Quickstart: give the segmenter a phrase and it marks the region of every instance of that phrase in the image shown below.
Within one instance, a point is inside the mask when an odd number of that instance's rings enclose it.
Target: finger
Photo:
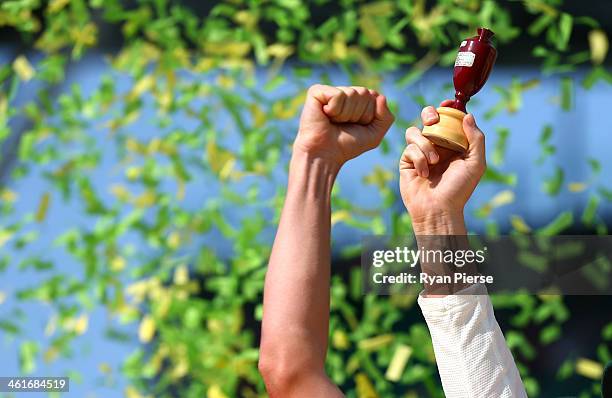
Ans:
[[[463,118],[463,128],[466,135],[469,147],[465,158],[476,161],[476,163],[484,168],[486,165],[485,142],[485,137],[483,133],[476,124],[474,116],[470,113]]]
[[[355,100],[355,104],[353,108],[349,122],[356,123],[360,121],[367,107],[368,103],[368,99],[369,93],[367,89],[363,87],[350,87],[357,92],[357,96]]]
[[[308,89],[306,102],[316,102],[318,105],[328,117],[341,111],[345,95],[342,91],[334,87],[320,84],[314,84]]]
[[[421,113],[421,117],[422,121],[425,126],[429,126],[439,122],[439,115],[435,108],[432,106],[428,106],[424,108],[423,108]]]
[[[324,112],[331,120],[341,114],[344,104],[346,100],[346,94],[340,90],[338,90],[335,92],[324,106],[323,109]]]
[[[455,100],[447,99],[440,103],[440,107],[447,107],[453,104]]]
[[[388,130],[393,123],[395,119],[394,115],[391,112],[388,107],[386,97],[379,94],[375,99],[375,108],[374,117],[370,125],[376,134],[381,138]]]
[[[405,149],[402,156],[402,161],[406,163],[411,163],[419,176],[426,178],[429,176],[429,169],[426,158],[422,151],[414,144],[409,144]]]
[[[407,144],[415,144],[426,156],[427,160],[429,164],[436,164],[439,160],[439,155],[432,142],[422,135],[421,131],[416,127],[412,126],[406,130],[405,136]]]
[[[357,122],[364,125],[367,125],[371,123],[375,115],[376,99],[373,95],[368,95],[367,98],[367,103],[366,108],[363,113],[360,120]]]
[[[346,98],[343,105],[341,112],[331,120],[338,123],[345,123],[349,121],[352,116],[352,113],[356,104],[356,100],[358,96],[357,91],[350,87],[339,86],[338,89],[344,93]]]

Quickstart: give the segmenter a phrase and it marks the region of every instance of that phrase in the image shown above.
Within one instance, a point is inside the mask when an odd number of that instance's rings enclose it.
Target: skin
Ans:
[[[331,215],[330,200],[332,187],[339,170],[349,160],[377,146],[394,120],[383,95],[362,87],[334,87],[315,84],[308,91],[290,163],[287,193],[270,259],[264,287],[264,309],[260,350],[259,368],[271,398],[314,397],[343,397],[342,392],[329,379],[324,370],[329,324],[330,246]],[[463,208],[484,170],[484,138],[469,115],[463,123],[471,148],[464,157],[435,147],[414,126],[406,131],[407,147],[400,160],[400,184],[403,200],[413,219],[416,234],[464,234]],[[424,123],[434,124],[439,118],[433,107],[423,109]]]

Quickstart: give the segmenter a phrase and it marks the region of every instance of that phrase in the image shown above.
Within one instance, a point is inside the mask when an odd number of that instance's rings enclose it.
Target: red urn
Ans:
[[[494,34],[491,30],[479,27],[477,35],[462,41],[455,62],[453,79],[455,90],[455,100],[450,106],[437,108],[440,115],[440,122],[431,126],[426,126],[422,133],[437,145],[460,152],[467,150],[468,144],[462,126],[462,121],[466,113],[466,103],[483,87],[489,76],[497,56],[497,52],[490,39]]]

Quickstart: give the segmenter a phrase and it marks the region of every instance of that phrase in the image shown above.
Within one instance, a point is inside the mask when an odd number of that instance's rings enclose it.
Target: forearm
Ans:
[[[428,326],[431,335],[437,363],[446,397],[452,398],[485,397],[495,396],[526,397],[524,388],[514,361],[501,330],[495,318],[491,302],[483,285],[454,285],[448,286],[426,286],[418,301]],[[439,212],[420,217],[413,221],[419,247],[456,250],[470,249],[462,213],[454,212]],[[443,264],[421,264],[422,272],[434,274],[446,274],[458,271],[454,267]],[[474,264],[463,267],[460,271],[472,274],[478,273]],[[446,290],[445,294],[429,294],[428,289],[434,290],[439,289]]]
[[[290,164],[288,189],[267,272],[264,291],[264,314],[262,328],[262,355],[271,355],[279,367],[291,373],[290,368],[301,371],[302,375],[316,379],[322,377],[327,344],[329,313],[330,245],[330,201],[331,191],[338,169],[326,162],[299,152],[294,154]]]

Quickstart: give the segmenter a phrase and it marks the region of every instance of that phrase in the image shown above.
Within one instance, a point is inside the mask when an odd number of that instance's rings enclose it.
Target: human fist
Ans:
[[[400,189],[402,198],[405,205],[412,217],[413,221],[433,215],[446,214],[462,216],[464,207],[486,169],[485,142],[484,134],[477,126],[473,115],[469,114],[463,118],[463,128],[468,141],[469,147],[466,153],[462,154],[440,147],[436,146],[424,136],[419,128],[413,126],[406,130],[406,141],[407,145],[400,160]],[[431,125],[439,122],[439,115],[434,107],[428,106],[422,110],[421,117],[424,125]],[[448,106],[452,101],[449,100],[442,102],[441,106]]]
[[[325,85],[315,84],[309,88],[300,121],[299,131],[294,144],[294,151],[300,151],[333,163],[338,168],[347,161],[359,155],[364,152],[377,147],[394,120],[394,117],[388,108],[385,97],[375,91],[362,87],[334,87]]]

